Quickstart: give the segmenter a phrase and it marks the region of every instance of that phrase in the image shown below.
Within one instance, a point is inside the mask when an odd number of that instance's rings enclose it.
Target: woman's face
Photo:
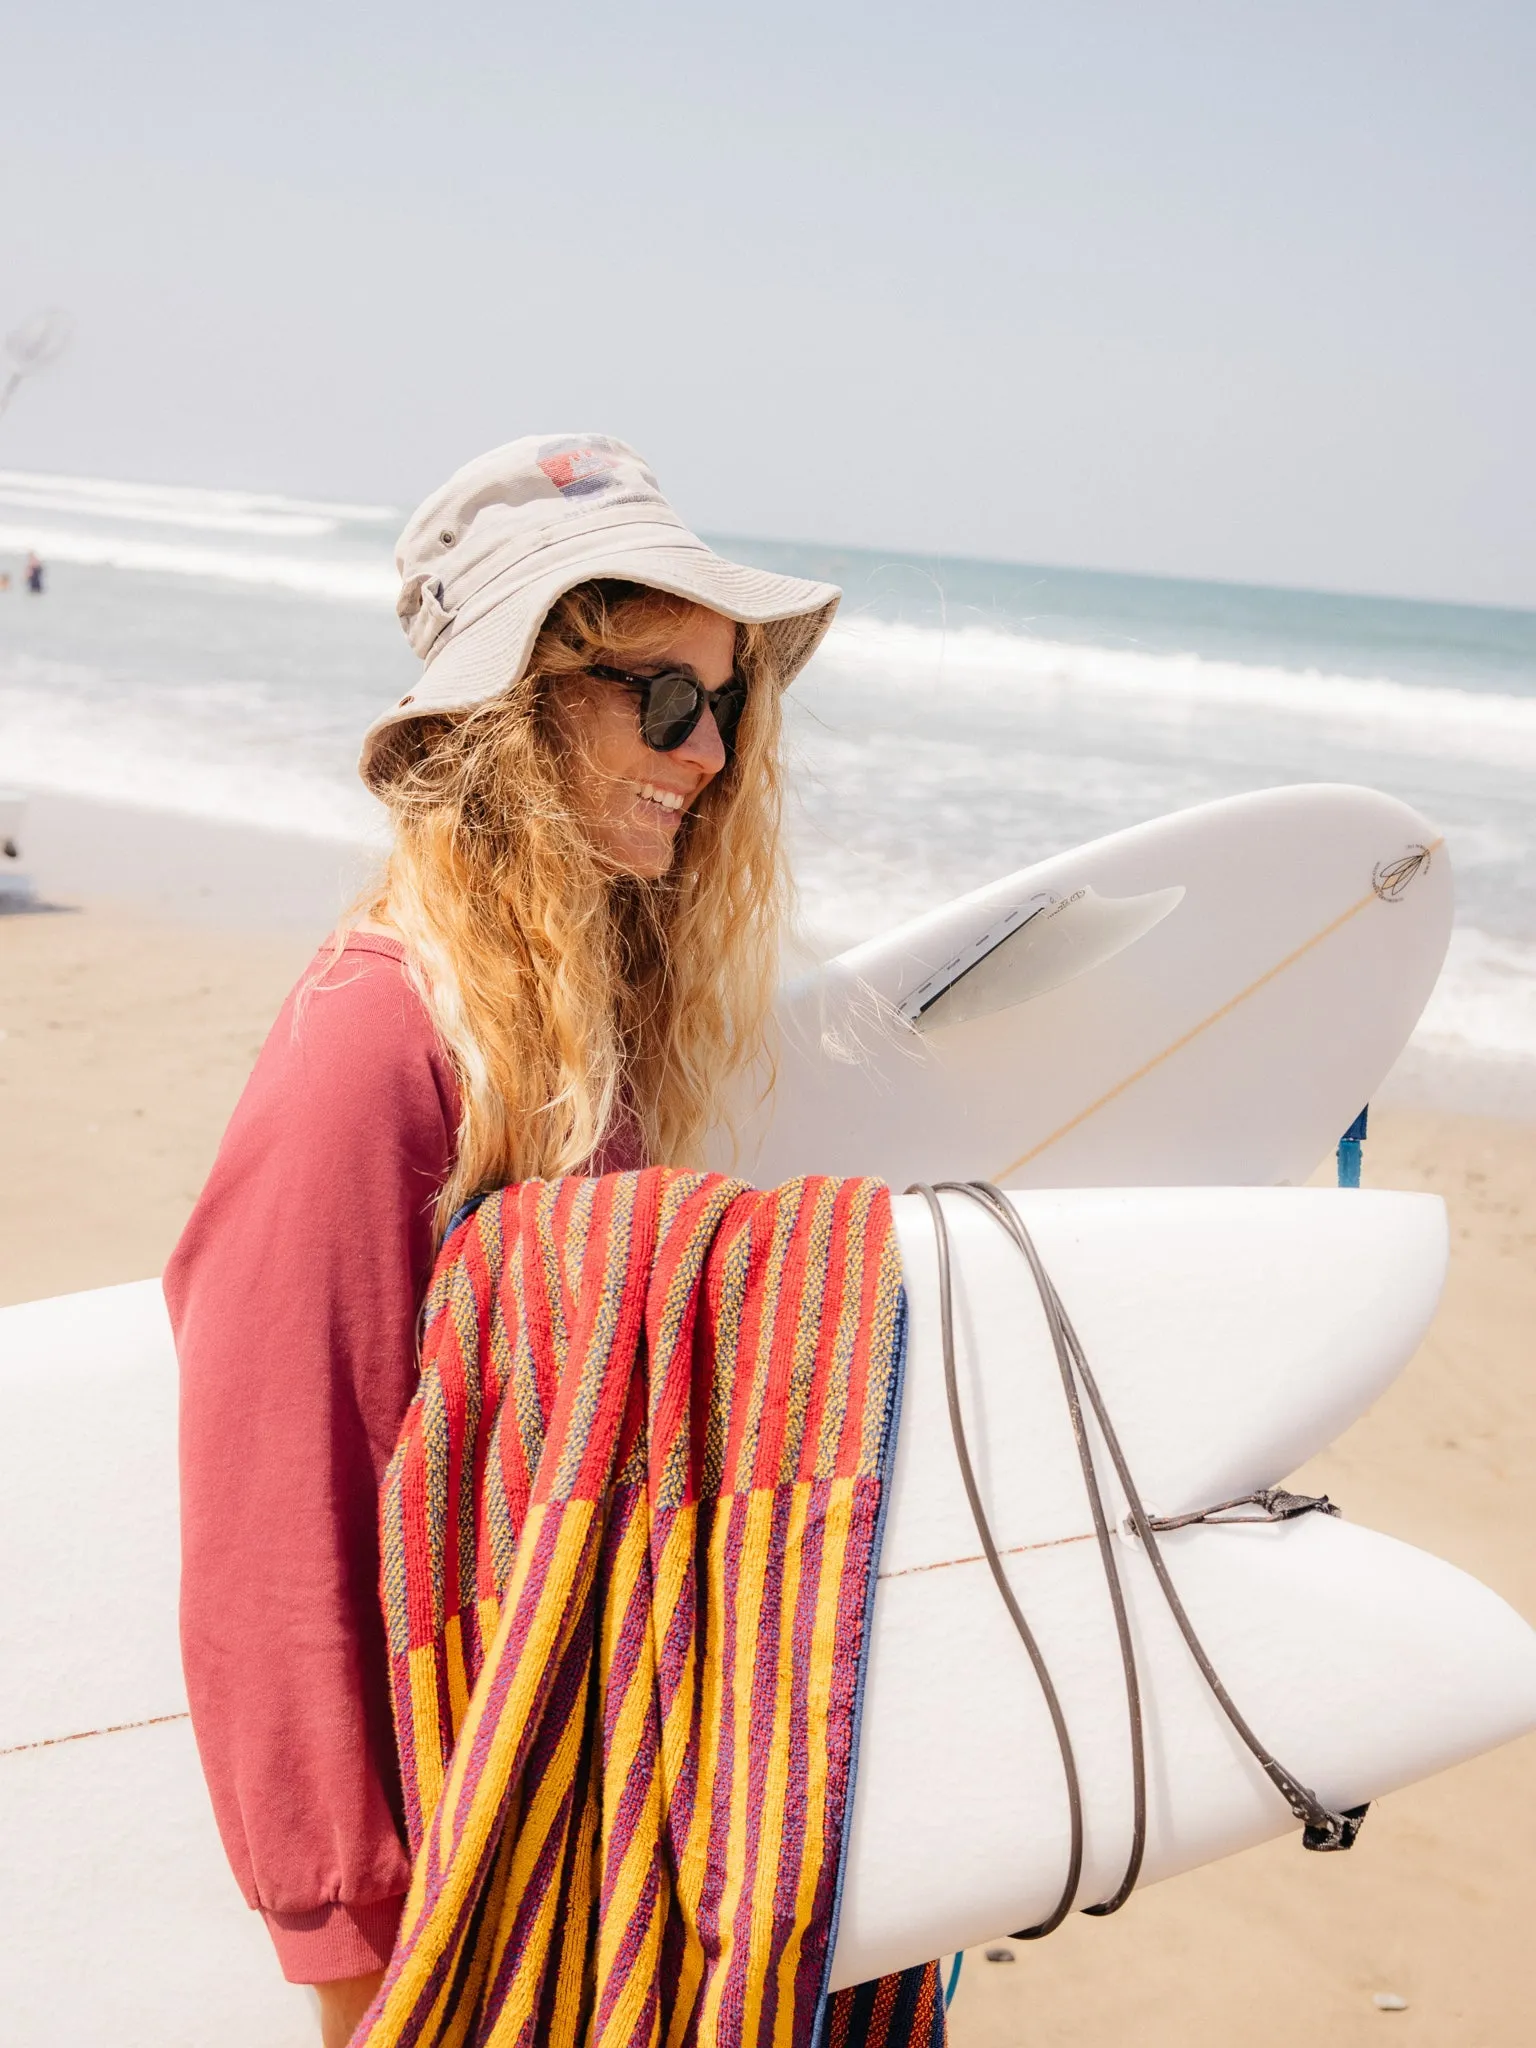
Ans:
[[[622,870],[646,878],[659,878],[671,867],[682,818],[725,765],[726,753],[713,717],[707,707],[689,738],[669,753],[656,752],[641,739],[638,695],[622,686],[589,676],[575,676],[561,686],[561,721],[572,743],[573,792],[579,812],[601,851]],[[712,691],[729,682],[735,671],[736,628],[732,622],[712,612],[696,609],[678,627],[664,650],[648,659],[609,663],[638,675],[682,672]]]

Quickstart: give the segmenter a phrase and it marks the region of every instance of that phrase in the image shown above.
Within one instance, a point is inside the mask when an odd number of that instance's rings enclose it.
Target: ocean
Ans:
[[[840,582],[847,593],[837,627],[789,700],[793,843],[806,925],[817,948],[840,947],[1005,871],[1126,825],[1221,795],[1309,779],[1369,783],[1416,804],[1444,831],[1458,877],[1458,922],[1448,967],[1414,1044],[1443,1070],[1503,1072],[1524,1097],[1536,1082],[1536,613],[709,536],[738,558]],[[352,767],[363,727],[409,686],[415,664],[393,616],[395,508],[0,471],[0,565],[13,579],[0,601],[0,780],[345,840],[375,833],[378,818]],[[29,548],[47,563],[46,596],[29,597],[18,574]]]

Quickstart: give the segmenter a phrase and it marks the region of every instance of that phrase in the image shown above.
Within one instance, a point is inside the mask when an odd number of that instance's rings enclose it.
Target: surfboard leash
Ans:
[[[1145,1740],[1139,1674],[1119,1566],[1083,1411],[1085,1395],[1128,1503],[1130,1532],[1140,1540],[1183,1641],[1228,1721],[1303,1827],[1303,1847],[1317,1852],[1352,1848],[1368,1807],[1334,1811],[1268,1751],[1233,1700],[1202,1644],[1167,1569],[1157,1531],[1205,1522],[1286,1520],[1307,1512],[1338,1513],[1327,1497],[1301,1496],[1273,1487],[1180,1517],[1154,1518],[1148,1514],[1080,1340],[1023,1220],[997,1187],[988,1181],[915,1184],[906,1191],[923,1197],[934,1223],[938,1267],[941,1340],[947,1403],[957,1461],[982,1549],[995,1583],[1039,1679],[1060,1751],[1067,1788],[1070,1827],[1068,1871],[1061,1898],[1047,1919],[1011,1938],[1036,1940],[1054,1931],[1072,1908],[1081,1876],[1084,1843],[1081,1783],[1064,1712],[1040,1648],[1008,1580],[976,1480],[959,1399],[949,1232],[940,1197],[948,1192],[973,1201],[995,1219],[1025,1258],[1040,1298],[1058,1364],[1114,1616],[1125,1684],[1131,1751],[1133,1799],[1132,1840],[1125,1873],[1111,1898],[1081,1910],[1098,1917],[1119,1910],[1135,1887],[1144,1859],[1147,1829]],[[1261,1513],[1237,1517],[1229,1511],[1253,1504]]]
[[[1061,1895],[1051,1913],[1036,1927],[1018,1932],[1017,1939],[1039,1939],[1054,1931],[1071,1911],[1081,1877],[1084,1843],[1081,1787],[1066,1717],[1044,1656],[1006,1576],[979,1491],[960,1409],[953,1326],[953,1298],[949,1235],[937,1189],[927,1184],[915,1184],[906,1191],[923,1197],[934,1221],[939,1281],[942,1351],[948,1413],[960,1472],[984,1554],[1003,1603],[1032,1663],[1050,1715],[1065,1773],[1069,1815],[1069,1847],[1068,1870]]]

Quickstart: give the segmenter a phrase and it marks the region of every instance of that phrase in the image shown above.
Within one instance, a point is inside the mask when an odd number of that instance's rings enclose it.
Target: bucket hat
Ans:
[[[778,674],[785,685],[804,667],[832,621],[842,593],[833,585],[764,571],[723,559],[693,533],[667,502],[643,457],[621,441],[595,434],[526,436],[482,455],[460,469],[411,516],[396,547],[401,587],[396,609],[406,635],[424,665],[420,682],[368,728],[359,765],[364,781],[377,788],[406,726],[423,717],[470,708],[509,689],[524,673],[540,628],[555,600],[577,585],[600,577],[626,580],[685,598],[735,621],[767,627]]]

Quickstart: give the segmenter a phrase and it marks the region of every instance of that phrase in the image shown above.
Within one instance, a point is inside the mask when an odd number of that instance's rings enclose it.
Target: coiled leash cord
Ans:
[[[1099,1917],[1119,1910],[1134,1889],[1143,1863],[1147,1828],[1145,1742],[1139,1677],[1123,1586],[1083,1410],[1083,1396],[1093,1413],[1128,1504],[1130,1526],[1140,1540],[1177,1626],[1199,1670],[1231,1725],[1304,1828],[1304,1847],[1321,1851],[1351,1848],[1367,1809],[1363,1806],[1335,1814],[1268,1752],[1237,1707],[1204,1650],[1169,1574],[1155,1532],[1220,1517],[1230,1508],[1253,1504],[1263,1511],[1242,1521],[1288,1519],[1310,1510],[1337,1513],[1330,1502],[1270,1489],[1194,1514],[1158,1521],[1148,1515],[1074,1327],[1020,1215],[993,1184],[945,1182],[908,1188],[925,1200],[934,1223],[938,1266],[941,1337],[947,1404],[957,1460],[979,1539],[996,1586],[1039,1680],[1059,1747],[1066,1781],[1070,1822],[1068,1870],[1061,1895],[1051,1914],[1037,1926],[1016,1932],[1012,1939],[1039,1939],[1057,1929],[1073,1906],[1081,1877],[1084,1845],[1082,1787],[1065,1715],[1044,1656],[1008,1580],[983,1504],[968,1446],[958,1390],[950,1241],[940,1195],[948,1192],[973,1201],[993,1217],[1022,1253],[1037,1287],[1055,1352],[1114,1616],[1124,1677],[1130,1735],[1133,1793],[1132,1841],[1124,1875],[1111,1898],[1083,1910]]]

